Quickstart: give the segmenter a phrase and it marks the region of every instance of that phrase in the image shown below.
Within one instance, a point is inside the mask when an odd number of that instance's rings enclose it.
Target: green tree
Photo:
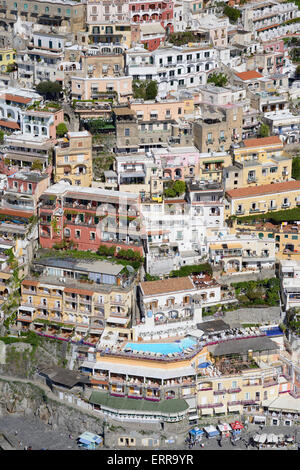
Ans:
[[[268,125],[264,123],[262,123],[260,127],[259,134],[260,137],[268,137],[270,134],[270,129]]]
[[[300,180],[300,157],[298,156],[296,156],[292,161],[292,178],[296,180]]]
[[[32,170],[37,170],[42,171],[43,169],[43,164],[41,160],[38,159],[36,160],[32,163],[31,170],[34,171]]]
[[[56,126],[56,137],[63,137],[68,131],[68,129],[65,123],[61,123]]]
[[[156,81],[151,81],[147,84],[145,92],[146,100],[153,100],[156,98],[158,91],[158,86]]]
[[[152,100],[156,98],[158,91],[158,86],[156,81],[149,80],[145,81],[138,80],[134,80],[132,85],[133,93],[134,98],[137,99]]]
[[[173,44],[177,46],[180,46],[186,44],[190,42],[195,42],[195,36],[193,32],[191,31],[185,31],[183,32],[171,33],[168,38],[168,41]]]
[[[214,73],[210,74],[207,80],[207,83],[213,83],[218,87],[222,87],[226,86],[228,82],[228,78],[225,74],[221,73],[217,73],[213,72]]]
[[[47,99],[52,100],[58,100],[62,91],[62,87],[60,83],[59,82],[45,81],[44,81],[39,83],[36,87],[36,91]]]
[[[4,142],[4,135],[5,135],[4,131],[0,130],[0,144],[3,144]]]
[[[185,193],[186,187],[186,183],[183,181],[179,180],[175,182],[174,181],[173,188],[175,192],[178,196],[184,193]]]
[[[236,23],[239,18],[241,15],[241,14],[240,10],[236,9],[227,5],[224,8],[223,13],[229,18],[230,22],[235,23]]]

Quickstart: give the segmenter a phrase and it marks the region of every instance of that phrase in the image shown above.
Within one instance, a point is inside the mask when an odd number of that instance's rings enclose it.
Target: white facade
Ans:
[[[4,87],[6,88],[0,89],[0,119],[6,119],[15,122],[19,122],[21,110],[32,104],[35,101],[42,101],[42,97],[37,93],[33,90],[20,88]],[[10,98],[6,95],[12,95],[15,99]],[[23,103],[22,100],[23,99],[27,100],[27,103]]]
[[[300,308],[300,262],[296,260],[280,260],[280,270],[281,292],[281,296],[284,306],[285,312],[292,308]]]
[[[168,92],[193,88],[206,83],[207,74],[218,66],[218,51],[208,46],[198,46],[189,47],[161,47],[152,52],[148,52],[139,47],[131,49],[126,52],[126,71],[128,75],[132,75],[133,79],[148,80],[156,80],[158,84],[158,97],[163,98],[167,96]]]

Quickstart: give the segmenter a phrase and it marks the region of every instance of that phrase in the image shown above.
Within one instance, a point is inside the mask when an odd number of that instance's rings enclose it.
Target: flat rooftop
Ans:
[[[219,356],[235,354],[241,354],[248,353],[249,350],[255,351],[260,351],[279,350],[279,346],[273,341],[265,336],[260,337],[252,338],[235,339],[220,343],[216,345],[208,346],[208,350],[214,357]]]
[[[80,260],[69,258],[49,257],[45,257],[34,261],[34,265],[39,265],[59,268],[85,272],[87,273],[92,272],[107,274],[117,276],[122,270],[124,268],[123,265],[110,263],[105,261],[99,260]]]

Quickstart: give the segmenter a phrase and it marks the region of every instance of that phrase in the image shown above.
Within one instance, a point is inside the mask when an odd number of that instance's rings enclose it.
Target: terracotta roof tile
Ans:
[[[19,124],[15,122],[11,121],[0,120],[0,126],[6,127],[8,128],[15,129],[19,130],[20,128]]]
[[[248,80],[259,78],[263,78],[263,75],[258,72],[254,70],[250,71],[248,71],[239,73],[235,73],[236,76],[245,81]]]
[[[270,145],[279,144],[282,146],[283,146],[282,142],[278,136],[270,136],[268,137],[259,138],[247,139],[243,140],[243,143],[245,147],[254,147]]]
[[[163,280],[140,282],[140,286],[145,296],[152,295],[168,293],[187,290],[195,290],[192,280],[188,277],[182,277],[180,278],[171,278]]]
[[[233,199],[243,197],[247,197],[264,195],[269,194],[274,194],[283,192],[294,191],[298,190],[300,193],[300,181],[290,181],[286,182],[272,184],[264,185],[243,188],[226,191],[226,195]]]
[[[22,96],[10,94],[6,93],[6,94],[0,96],[0,99],[4,99],[7,101],[11,101],[19,103],[26,104],[30,103],[32,99],[31,98],[27,98]]]

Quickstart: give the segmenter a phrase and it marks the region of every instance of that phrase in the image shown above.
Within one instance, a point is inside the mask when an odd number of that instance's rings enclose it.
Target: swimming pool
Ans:
[[[179,353],[184,350],[194,346],[198,343],[193,339],[188,337],[176,342],[164,343],[128,343],[125,345],[124,350],[130,350],[128,349],[134,350],[140,352],[149,352],[166,354],[175,353]]]

